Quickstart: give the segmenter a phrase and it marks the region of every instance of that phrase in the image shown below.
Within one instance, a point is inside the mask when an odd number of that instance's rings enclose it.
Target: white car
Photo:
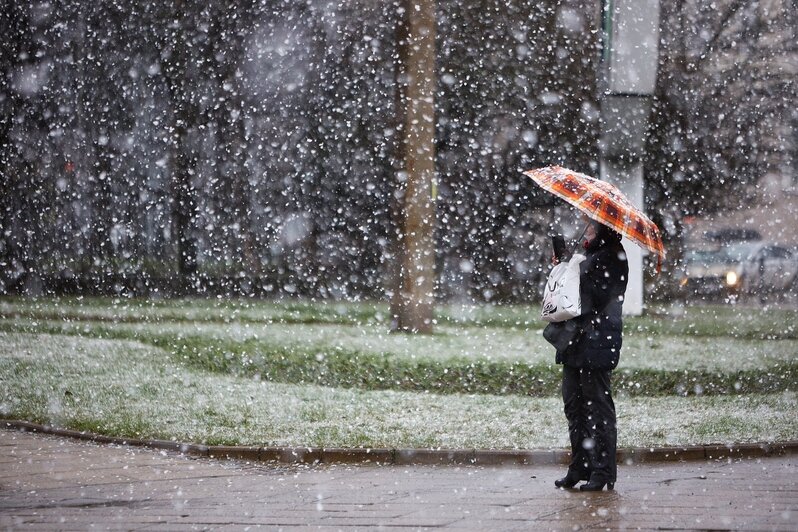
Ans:
[[[784,246],[769,244],[764,244],[752,250],[741,264],[740,279],[742,291],[750,294],[783,293],[793,289],[798,289],[796,282],[798,275],[798,256]]]
[[[762,295],[777,292],[782,293],[792,289],[798,290],[796,278],[798,274],[798,256],[785,247],[761,242],[737,242],[720,246],[710,250],[692,250],[685,253],[684,269],[680,283],[681,287],[690,295],[735,295],[739,294]]]

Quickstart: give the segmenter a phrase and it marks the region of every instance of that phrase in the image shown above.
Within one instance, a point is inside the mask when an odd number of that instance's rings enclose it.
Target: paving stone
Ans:
[[[619,463],[642,463],[668,461],[681,461],[702,459],[706,459],[706,451],[704,447],[662,447],[654,449],[639,449],[621,450],[618,452],[617,459]]]
[[[611,529],[708,528],[782,530],[798,530],[798,462],[790,455],[712,461],[621,464],[617,491],[587,494],[574,490],[556,490],[552,481],[564,473],[561,464],[502,466],[445,465],[351,466],[311,465],[325,450],[305,450],[290,458],[293,462],[245,462],[188,457],[178,452],[97,444],[0,429],[2,454],[15,460],[0,462],[0,528],[55,530],[87,529],[93,524],[112,529],[119,523],[132,530],[241,529],[248,525],[266,528],[372,530],[377,527],[442,528],[449,530]]]
[[[412,465],[417,464],[422,465],[449,464],[456,463],[465,464],[474,463],[475,458],[473,450],[446,450],[424,449],[397,449],[395,453],[394,464],[399,465]]]
[[[533,464],[538,465],[544,464],[546,465],[559,463],[559,453],[544,451],[508,451],[496,450],[498,451],[482,452],[476,454],[473,463],[476,465],[512,465],[516,464],[523,465],[529,465]]]
[[[324,448],[322,452],[322,461],[325,463],[354,463],[365,464],[369,463],[382,464],[390,464],[394,462],[394,451],[391,449],[348,449]]]
[[[322,462],[323,453],[321,449],[307,448],[289,448],[285,449],[279,449],[278,452],[280,462],[292,464],[296,463],[307,464],[317,464]],[[268,453],[268,450],[263,451]]]
[[[209,446],[207,450],[207,454],[210,458],[225,459],[232,459],[248,461],[256,461],[260,460],[261,448],[257,447],[220,446]]]

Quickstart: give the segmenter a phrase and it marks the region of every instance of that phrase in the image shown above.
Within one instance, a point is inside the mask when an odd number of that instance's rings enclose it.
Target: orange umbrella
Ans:
[[[665,252],[658,227],[639,209],[632,204],[618,188],[604,181],[558,166],[550,166],[523,172],[536,182],[539,186],[563,199],[593,219],[615,230],[632,241],[658,255],[657,272],[660,271]]]

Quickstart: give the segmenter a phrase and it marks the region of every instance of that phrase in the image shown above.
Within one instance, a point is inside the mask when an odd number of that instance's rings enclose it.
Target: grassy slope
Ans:
[[[137,342],[36,334],[0,333],[0,415],[130,437],[151,437],[210,443],[243,444],[388,447],[525,448],[566,447],[565,432],[560,402],[557,398],[419,393],[353,390],[273,383],[258,379],[202,371],[181,364],[163,350]],[[727,397],[618,397],[620,446],[675,445],[794,439],[798,436],[798,420],[794,415],[798,400],[793,392]]]
[[[0,330],[54,333],[139,341],[168,350],[176,359],[201,369],[246,376],[259,375],[268,380],[286,383],[304,383],[375,390],[387,389],[457,393],[511,394],[545,396],[557,394],[560,369],[553,364],[553,352],[536,329],[528,330],[506,327],[440,325],[433,336],[412,336],[388,334],[384,324],[371,322],[359,324],[295,323],[208,320],[152,320],[115,322],[108,320],[75,319],[76,311],[61,309],[61,320],[38,319],[35,315],[21,316],[24,312],[6,313],[20,317],[0,320]],[[617,390],[636,395],[767,393],[794,389],[798,368],[796,362],[797,340],[757,340],[719,336],[657,334],[638,327],[627,332],[621,365],[615,376]],[[188,307],[186,315],[212,314],[212,309]],[[48,316],[53,312],[47,308],[38,310]]]

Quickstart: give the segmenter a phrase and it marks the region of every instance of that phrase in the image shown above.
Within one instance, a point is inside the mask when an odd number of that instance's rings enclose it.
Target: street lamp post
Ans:
[[[652,95],[655,88],[658,58],[659,24],[659,0],[602,0],[603,27],[601,71],[599,82],[601,99],[600,178],[617,185],[634,204],[643,207],[644,195],[643,155]],[[625,314],[640,315],[643,311],[643,253],[638,246],[625,240],[624,246],[629,264],[629,280],[623,308]]]

